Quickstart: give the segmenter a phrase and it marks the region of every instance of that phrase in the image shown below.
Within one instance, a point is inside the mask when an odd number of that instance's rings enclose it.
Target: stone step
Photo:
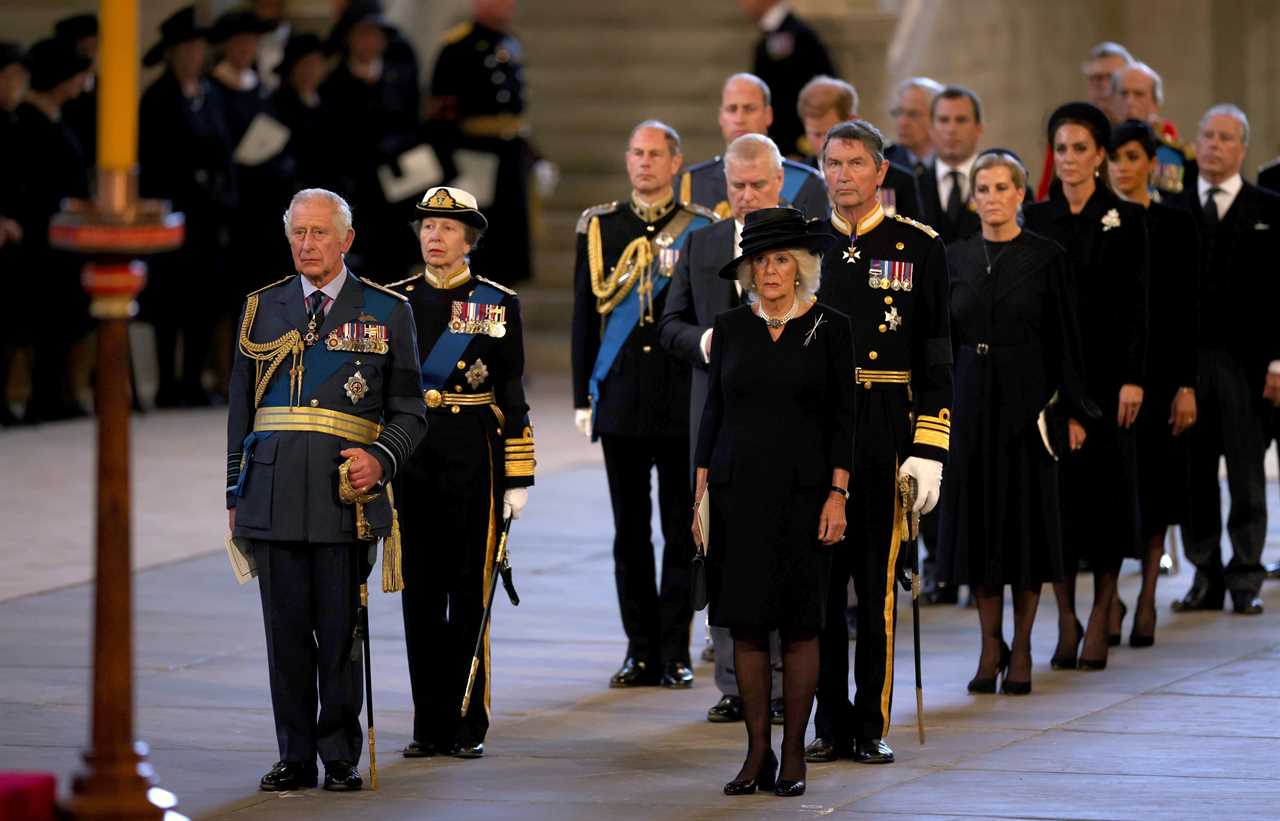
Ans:
[[[544,29],[524,27],[521,31],[521,38],[531,44],[527,48],[529,65],[587,65],[620,66],[646,63],[716,65],[728,67],[729,72],[749,69],[754,35],[749,27],[724,27],[693,24],[676,29],[641,31],[625,26],[557,26]]]

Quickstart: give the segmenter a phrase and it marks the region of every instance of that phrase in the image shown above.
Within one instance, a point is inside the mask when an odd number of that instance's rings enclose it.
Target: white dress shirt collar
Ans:
[[[325,313],[335,303],[347,279],[347,271],[345,264],[337,276],[322,288],[316,288],[306,277],[300,276],[304,299],[309,298],[311,294],[318,290],[322,291],[331,302]]]
[[[961,180],[961,189],[962,199],[967,199],[969,178],[972,167],[976,160],[976,154],[954,166],[949,165],[935,155],[935,173],[940,200],[945,206],[950,194],[951,181],[949,174],[953,171],[959,172]]]

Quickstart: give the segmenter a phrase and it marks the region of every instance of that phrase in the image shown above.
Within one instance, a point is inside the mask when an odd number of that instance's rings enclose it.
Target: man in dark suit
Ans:
[[[371,569],[371,540],[392,535],[393,511],[385,487],[408,460],[427,429],[413,315],[404,297],[358,277],[346,268],[344,257],[354,239],[350,208],[340,196],[321,189],[305,189],[292,198],[285,225],[297,273],[249,295],[241,315],[229,396],[226,501],[232,535],[249,542],[259,575],[273,707],[280,760],[259,782],[264,791],[285,791],[317,785],[317,754],[325,766],[325,790],[356,791],[363,786],[357,767],[361,749],[362,649],[354,639],[360,587]],[[356,494],[377,496],[359,506],[340,502],[339,488],[347,481]]]
[[[980,220],[972,205],[969,187],[969,174],[977,154],[977,146],[983,130],[980,99],[972,90],[959,86],[947,86],[933,100],[930,112],[932,141],[936,150],[936,158],[920,179],[924,221],[936,230],[945,243],[972,236],[980,229]]]
[[[1267,526],[1264,459],[1268,444],[1267,423],[1280,401],[1280,335],[1273,318],[1280,291],[1273,270],[1280,242],[1280,196],[1245,182],[1240,175],[1250,132],[1245,113],[1232,104],[1211,106],[1200,122],[1197,144],[1198,178],[1184,189],[1183,204],[1197,216],[1203,241],[1200,277],[1200,344],[1197,395],[1199,419],[1192,431],[1192,507],[1184,550],[1197,571],[1189,593],[1173,604],[1176,611],[1220,610],[1229,591],[1235,613],[1249,615],[1262,613],[1259,590],[1265,574],[1261,561]],[[1224,569],[1221,559],[1222,520],[1218,465],[1224,456],[1231,504],[1227,525],[1233,556]]]
[[[732,219],[725,219],[690,234],[675,270],[658,331],[662,348],[692,365],[690,394],[689,445],[691,467],[704,405],[707,397],[712,327],[716,315],[743,303],[740,284],[720,278],[719,271],[740,254],[739,242],[745,215],[764,208],[777,208],[784,178],[783,159],[776,145],[765,135],[746,134],[733,141],[725,152],[725,172]],[[742,719],[742,707],[734,667],[733,641],[728,628],[712,627],[710,631],[715,654],[715,682],[723,697],[708,712],[709,722],[730,722]],[[781,662],[776,631],[771,636],[773,659],[773,714],[781,721]]]
[[[806,133],[795,111],[799,92],[811,78],[821,75],[836,76],[837,72],[831,57],[822,41],[812,27],[796,16],[783,0],[739,0],[739,6],[757,25],[762,33],[756,43],[753,56],[752,72],[772,88],[778,113],[767,132],[785,156],[798,158],[817,152],[817,148],[801,143]]]
[[[894,103],[889,112],[894,121],[896,133],[895,141],[885,149],[885,157],[894,163],[909,170],[917,177],[922,176],[934,157],[934,148],[931,137],[930,113],[934,97],[943,90],[944,86],[929,77],[909,77],[897,86]]]
[[[850,84],[832,77],[821,76],[813,78],[801,91],[797,104],[797,110],[804,125],[807,141],[813,148],[813,155],[806,158],[805,162],[820,172],[818,162],[828,131],[838,123],[856,118],[858,114],[858,97],[856,89]],[[921,218],[920,191],[915,177],[911,171],[891,163],[887,171],[884,183],[877,193],[887,215],[899,214],[916,220]]]
[[[574,424],[585,434],[601,441],[615,524],[613,551],[621,620],[628,639],[627,657],[610,682],[611,688],[656,685],[679,689],[693,686],[689,647],[692,612],[689,582],[693,547],[689,516],[692,505],[688,453],[689,365],[660,349],[656,322],[662,315],[671,277],[690,233],[716,220],[705,208],[676,202],[672,184],[682,162],[679,135],[666,124],[651,119],[637,125],[629,138],[625,162],[632,189],[628,202],[609,202],[585,209],[577,225],[572,334]],[[651,534],[651,474],[656,466],[664,547],[659,590]]]

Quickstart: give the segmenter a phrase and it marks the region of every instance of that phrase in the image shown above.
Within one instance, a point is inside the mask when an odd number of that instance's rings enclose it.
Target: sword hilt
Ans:
[[[479,663],[479,656],[473,656],[470,667],[468,679],[464,693],[461,708],[461,717],[465,717],[468,713],[473,690],[477,675]]]

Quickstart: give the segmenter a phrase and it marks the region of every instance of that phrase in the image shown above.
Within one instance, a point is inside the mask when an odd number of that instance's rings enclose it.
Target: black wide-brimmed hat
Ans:
[[[475,196],[459,187],[438,186],[428,190],[416,207],[423,216],[447,217],[459,221],[483,231],[487,229],[487,220],[480,211]]]
[[[317,35],[310,33],[292,34],[286,44],[281,62],[274,68],[274,72],[283,78],[287,78],[293,67],[304,58],[314,53],[323,55],[325,51],[323,42]]]
[[[1047,125],[1047,140],[1052,146],[1058,126],[1064,121],[1076,121],[1084,124],[1092,134],[1098,147],[1106,149],[1110,142],[1110,120],[1099,108],[1091,103],[1082,101],[1074,101],[1061,105],[1050,115]]]
[[[159,64],[164,58],[165,52],[169,47],[194,40],[207,39],[209,35],[209,29],[200,23],[194,6],[187,6],[172,14],[160,24],[161,39],[150,47],[143,57],[143,65],[149,67]]]
[[[85,71],[91,66],[91,61],[79,53],[72,41],[56,38],[49,38],[37,42],[27,52],[24,63],[30,74],[29,86],[34,91],[40,92],[49,90]]]
[[[802,248],[818,255],[825,253],[835,242],[835,238],[820,219],[807,220],[801,211],[788,207],[761,209],[746,215],[740,241],[741,254],[718,272],[721,278],[733,280],[737,279],[737,268],[746,260],[765,251],[780,249]]]
[[[99,35],[99,25],[97,16],[89,13],[71,15],[64,18],[54,24],[54,36],[74,42],[87,37]]]
[[[221,44],[233,37],[240,34],[263,34],[276,29],[276,23],[264,20],[249,10],[233,10],[223,14],[217,18],[209,33],[209,41],[214,44]]]
[[[331,54],[343,51],[347,48],[347,40],[353,28],[360,23],[371,23],[380,27],[390,37],[396,34],[396,28],[386,15],[379,0],[353,0],[344,11],[330,33],[326,45],[326,51]]]
[[[12,64],[17,63],[21,63],[24,61],[25,53],[20,44],[10,41],[0,41],[0,69],[3,69]]]

